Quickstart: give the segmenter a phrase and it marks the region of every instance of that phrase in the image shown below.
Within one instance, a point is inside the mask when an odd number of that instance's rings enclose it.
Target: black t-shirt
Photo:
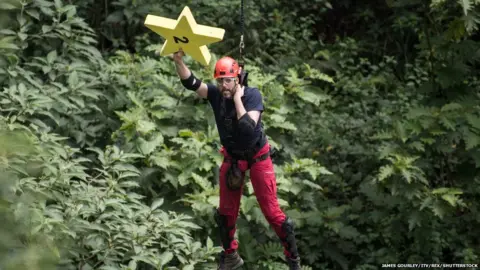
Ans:
[[[207,97],[214,113],[217,127],[222,145],[226,147],[229,150],[246,150],[251,147],[262,137],[263,125],[261,121],[261,114],[253,133],[248,134],[240,132],[236,127],[238,122],[236,112],[235,105],[233,99],[228,99],[224,98],[216,86],[212,84],[207,84],[208,88],[208,93]],[[256,88],[246,86],[244,90],[244,96],[241,98],[246,111],[256,110],[262,112],[264,109],[261,92]],[[232,120],[233,132],[230,133],[233,137],[228,137],[227,127],[226,122],[225,118],[230,116]],[[224,103],[225,111],[224,115],[221,113],[222,107],[222,103]]]

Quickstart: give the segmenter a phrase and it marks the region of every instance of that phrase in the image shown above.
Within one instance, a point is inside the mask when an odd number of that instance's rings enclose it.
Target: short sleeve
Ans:
[[[246,111],[258,111],[262,112],[264,109],[263,103],[262,96],[260,92],[257,88],[251,88],[245,98],[244,105]]]
[[[214,103],[214,101],[218,98],[219,94],[218,88],[214,85],[209,83],[207,83],[207,99],[208,99],[210,103]]]

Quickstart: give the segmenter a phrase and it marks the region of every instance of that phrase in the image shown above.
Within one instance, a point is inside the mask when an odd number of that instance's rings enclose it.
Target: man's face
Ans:
[[[235,81],[236,79],[232,77],[227,77],[225,78],[218,78],[216,79],[218,87],[220,91],[225,98],[232,98],[235,93]]]

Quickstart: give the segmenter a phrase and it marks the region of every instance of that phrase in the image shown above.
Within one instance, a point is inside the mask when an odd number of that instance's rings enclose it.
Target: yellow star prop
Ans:
[[[161,56],[169,55],[182,49],[185,53],[189,55],[194,59],[205,65],[209,64],[211,56],[206,45],[217,42],[222,40],[225,32],[224,29],[206,26],[197,24],[188,6],[185,6],[182,12],[176,20],[152,15],[147,15],[144,24],[147,27],[158,34],[164,37],[166,40],[160,51]]]

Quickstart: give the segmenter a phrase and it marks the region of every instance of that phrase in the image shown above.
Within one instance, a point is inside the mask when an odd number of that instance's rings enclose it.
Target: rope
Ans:
[[[245,46],[244,41],[244,0],[241,0],[241,9],[240,20],[241,18],[240,26],[240,30],[241,34],[239,48],[240,46],[240,61],[243,66],[244,59],[243,52]]]
[[[244,39],[244,0],[241,0],[240,28],[241,35],[240,40],[239,48],[240,52],[239,61],[239,65],[242,69],[240,77],[240,81],[242,85],[247,86],[248,86],[248,72],[245,72],[244,49],[245,48]]]

